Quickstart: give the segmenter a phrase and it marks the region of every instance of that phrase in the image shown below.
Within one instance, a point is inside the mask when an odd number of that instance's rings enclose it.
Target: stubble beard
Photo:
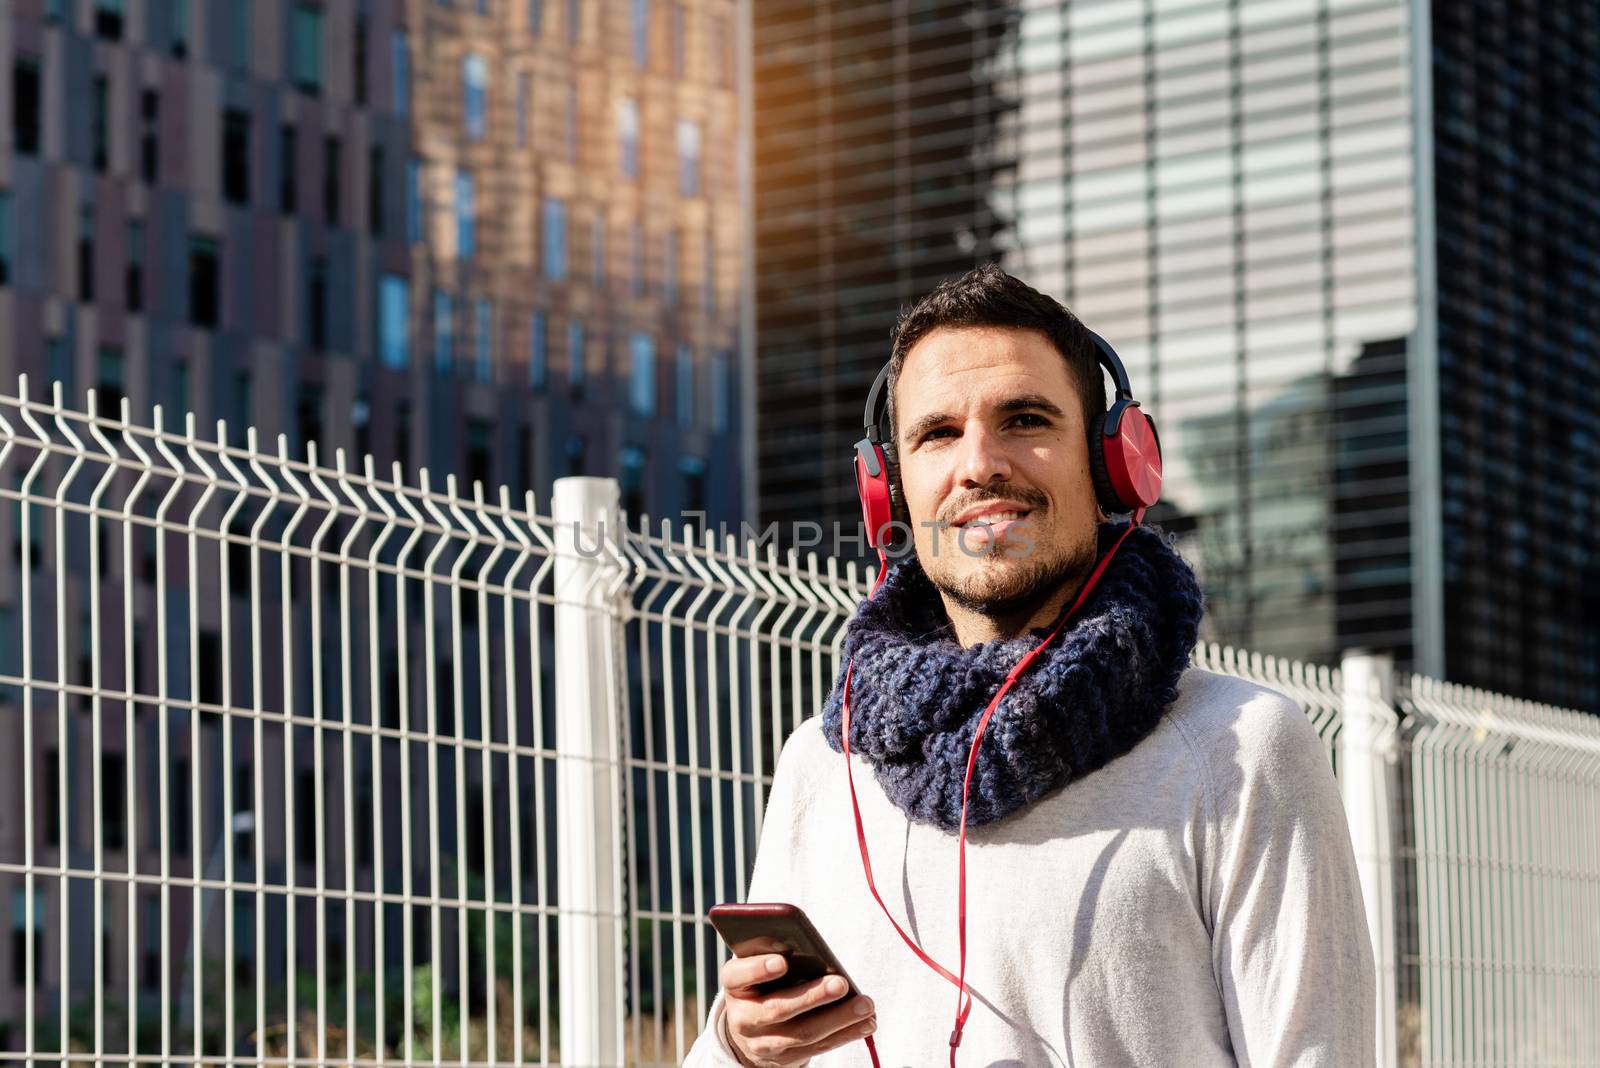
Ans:
[[[1097,560],[1097,539],[1092,531],[1089,537],[1054,554],[1039,553],[1036,541],[1031,552],[1019,559],[1010,559],[1011,554],[988,554],[972,557],[979,565],[966,575],[954,576],[945,568],[924,568],[929,580],[943,595],[972,613],[992,619],[1011,617],[1046,600],[1050,595],[1070,583],[1078,586],[1087,576]]]

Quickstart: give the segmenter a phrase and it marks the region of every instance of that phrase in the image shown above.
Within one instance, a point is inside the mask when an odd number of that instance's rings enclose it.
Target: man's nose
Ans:
[[[966,430],[960,439],[957,475],[963,485],[971,487],[984,485],[995,480],[1007,481],[1011,476],[1011,463],[1002,440],[988,428],[980,426]]]

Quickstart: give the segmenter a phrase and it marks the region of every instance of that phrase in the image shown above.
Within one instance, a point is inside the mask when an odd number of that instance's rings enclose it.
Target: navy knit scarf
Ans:
[[[1142,526],[1132,531],[1077,614],[1013,684],[986,727],[974,772],[967,824],[974,827],[999,820],[1128,752],[1153,729],[1177,695],[1177,682],[1189,662],[1203,608],[1202,594],[1191,568],[1154,529]],[[913,553],[892,565],[875,597],[862,604],[847,626],[840,671],[823,712],[823,729],[830,746],[839,753],[843,673],[852,655],[850,749],[870,762],[885,793],[909,818],[954,833],[959,827],[965,766],[979,718],[1008,673],[1060,620],[1012,639],[998,639],[964,648],[957,641],[938,593]],[[1099,554],[1102,559],[1127,525],[1120,522],[1099,527]]]

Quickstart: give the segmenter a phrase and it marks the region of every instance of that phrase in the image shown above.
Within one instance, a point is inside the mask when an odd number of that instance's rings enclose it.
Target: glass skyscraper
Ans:
[[[1382,647],[1421,671],[1567,705],[1600,709],[1600,567],[1579,532],[1597,516],[1592,355],[1588,351],[1594,233],[1586,161],[1598,150],[1592,75],[1576,57],[1595,16],[1578,4],[1527,22],[1513,3],[1453,7],[1396,0],[1029,0],[1009,5],[791,5],[807,15],[757,12],[757,160],[777,152],[783,138],[808,138],[812,153],[795,164],[829,176],[800,212],[782,171],[757,170],[758,259],[781,278],[757,283],[761,311],[811,285],[855,332],[821,336],[813,352],[784,350],[792,334],[762,317],[761,413],[791,386],[816,396],[825,421],[817,431],[762,424],[762,520],[785,520],[815,508],[817,493],[786,472],[815,473],[831,517],[857,519],[848,461],[866,385],[886,357],[895,308],[946,276],[988,257],[1061,300],[1115,345],[1162,434],[1167,483],[1155,521],[1176,532],[1209,597],[1205,636],[1265,652],[1332,662],[1349,646]],[[879,109],[833,103],[801,131],[782,121],[805,85],[841,85]],[[775,58],[771,42],[798,38],[809,33],[813,64]],[[905,150],[921,129],[950,138],[934,159]],[[929,95],[961,103],[921,115],[916,104]],[[917,47],[938,26],[956,45]],[[868,251],[848,245],[859,234],[877,239]]]

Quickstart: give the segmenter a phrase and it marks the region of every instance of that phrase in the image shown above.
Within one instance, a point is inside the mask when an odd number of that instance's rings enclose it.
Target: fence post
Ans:
[[[1342,657],[1342,723],[1338,746],[1341,788],[1366,910],[1375,966],[1377,1007],[1376,1052],[1378,1068],[1392,1068],[1397,1062],[1397,976],[1395,954],[1396,899],[1393,866],[1392,816],[1397,798],[1390,759],[1395,737],[1393,656],[1353,648]]]
[[[619,535],[618,483],[612,479],[577,476],[555,480],[552,513],[556,528],[555,607],[556,814],[559,962],[559,1047],[561,1064],[586,1067],[622,1065],[621,926],[617,919],[624,903],[618,860],[621,784],[618,747],[618,696],[614,689],[615,617],[606,601],[606,584],[616,573],[616,564],[599,547]]]

